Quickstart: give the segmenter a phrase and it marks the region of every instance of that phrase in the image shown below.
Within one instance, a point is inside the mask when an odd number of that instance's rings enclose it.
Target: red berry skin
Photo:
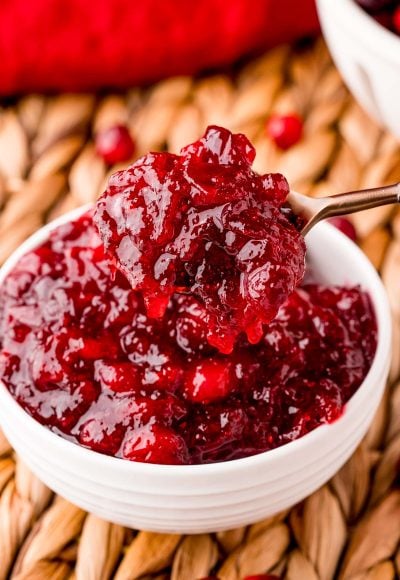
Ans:
[[[393,22],[393,27],[396,33],[399,34],[400,34],[400,6],[398,6],[395,10],[393,14],[392,20]]]
[[[328,221],[348,237],[355,243],[357,239],[357,233],[355,228],[351,221],[344,217],[338,217],[334,217],[329,219]]]
[[[120,447],[124,434],[124,427],[120,425],[107,424],[107,422],[94,416],[83,424],[80,429],[78,439],[81,444],[94,450],[95,451],[111,455],[115,455]]]
[[[137,367],[129,362],[108,362],[102,359],[94,361],[94,377],[102,386],[110,389],[115,392],[125,392],[135,390],[140,390],[141,384]]]
[[[234,386],[230,371],[230,364],[223,360],[208,359],[191,366],[186,373],[185,379],[184,394],[187,400],[197,403],[208,403],[225,397],[233,390]]]
[[[206,321],[207,314],[204,304],[198,301],[191,295],[176,295],[175,300],[177,313],[170,321],[172,335],[174,338],[178,347],[188,354],[195,354],[196,352],[207,351],[211,348],[207,341],[207,333],[208,329]]]
[[[301,140],[303,133],[303,120],[296,114],[282,115],[276,114],[271,116],[267,122],[266,130],[268,135],[280,149],[285,150],[290,148]]]
[[[95,145],[97,154],[109,165],[112,165],[130,160],[135,152],[135,145],[131,135],[126,126],[122,125],[117,125],[99,132],[95,138]]]
[[[123,458],[132,461],[144,462],[158,464],[168,464],[173,465],[189,463],[189,453],[185,442],[183,438],[172,430],[166,427],[149,423],[144,427],[131,431],[126,437],[123,443],[121,454]]]

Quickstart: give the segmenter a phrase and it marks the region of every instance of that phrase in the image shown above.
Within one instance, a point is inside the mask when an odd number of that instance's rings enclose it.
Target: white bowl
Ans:
[[[320,224],[308,235],[309,259],[321,282],[341,284],[359,284],[370,293],[378,320],[378,347],[372,366],[365,380],[347,405],[344,414],[334,423],[320,427],[300,439],[273,450],[247,458],[214,464],[189,466],[168,466],[129,462],[97,453],[79,446],[56,435],[29,416],[14,400],[4,385],[0,383],[0,423],[12,446],[36,475],[53,490],[84,509],[110,521],[135,528],[164,532],[196,533],[223,530],[257,521],[295,504],[327,481],[351,455],[370,425],[384,390],[390,360],[391,322],[386,293],[378,276],[370,262],[350,240],[328,224]],[[35,233],[12,255],[0,271],[0,285],[23,254],[45,241],[51,229],[80,215],[83,209],[72,212]]]
[[[324,35],[335,62],[345,81],[355,97],[366,110],[376,121],[385,126],[400,138],[400,38],[379,24],[353,0],[317,0],[318,11]]]

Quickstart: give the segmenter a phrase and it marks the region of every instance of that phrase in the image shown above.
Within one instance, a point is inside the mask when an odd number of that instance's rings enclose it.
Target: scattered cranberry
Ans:
[[[334,217],[329,219],[329,222],[347,236],[355,243],[357,239],[357,233],[355,227],[351,221],[344,217]]]
[[[393,24],[394,30],[398,33],[396,34],[400,34],[400,6],[396,8],[393,14]]]
[[[358,289],[329,287],[309,284],[297,289],[290,295],[274,320],[265,328],[258,344],[252,346],[242,334],[227,357],[208,344],[203,307],[193,296],[173,295],[163,319],[155,320],[148,317],[143,301],[105,253],[91,218],[88,214],[74,222],[57,228],[46,243],[22,258],[0,287],[0,377],[21,406],[36,419],[56,433],[95,451],[135,461],[170,464],[205,463],[241,458],[277,447],[304,435],[321,424],[336,420],[368,371],[376,346],[375,322],[368,296]]]
[[[109,165],[112,165],[130,160],[135,152],[135,145],[131,135],[127,127],[123,125],[117,125],[98,132],[95,138],[95,145],[97,154]]]
[[[183,287],[202,302],[205,308],[199,313],[194,312],[176,329],[186,350],[190,351],[196,333],[206,334],[208,342],[225,354],[231,353],[239,333],[245,332],[250,343],[257,343],[262,337],[264,324],[269,323],[288,296],[300,282],[304,274],[305,245],[302,236],[281,209],[289,192],[288,182],[279,174],[258,175],[250,168],[255,156],[255,150],[244,135],[235,135],[223,128],[209,127],[202,139],[184,148],[179,156],[168,153],[151,153],[137,161],[130,167],[111,176],[108,188],[96,205],[95,221],[105,246],[134,289],[142,292],[149,317],[162,318],[172,295]]]
[[[303,123],[301,118],[295,114],[286,115],[274,114],[269,119],[266,126],[267,134],[281,150],[287,150],[301,140],[303,133]]]

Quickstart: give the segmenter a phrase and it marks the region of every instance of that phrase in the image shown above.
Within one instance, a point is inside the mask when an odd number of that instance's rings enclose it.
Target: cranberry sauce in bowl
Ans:
[[[23,257],[4,282],[0,296],[0,376],[17,401],[36,419],[56,432],[94,450],[132,460],[159,463],[204,463],[238,458],[268,450],[300,437],[319,425],[336,419],[367,373],[375,351],[376,331],[373,312],[367,295],[357,288],[339,288],[308,284],[292,293],[275,318],[266,328],[258,345],[251,345],[242,334],[230,355],[223,355],[208,343],[204,306],[193,296],[173,295],[162,319],[149,319],[141,295],[133,290],[105,252],[89,214],[53,231],[48,242]]]
[[[169,163],[161,155],[148,156],[111,180],[110,188],[101,201],[95,218],[106,241],[106,251],[90,212],[53,230],[46,242],[23,256],[3,281],[0,291],[0,377],[14,398],[35,419],[63,437],[101,453],[135,461],[162,464],[192,464],[218,462],[258,454],[294,440],[323,424],[336,420],[369,371],[376,347],[376,322],[368,295],[359,288],[345,288],[309,283],[296,287],[304,272],[304,244],[282,207],[287,187],[283,177],[255,175],[241,157],[251,151],[243,138],[213,127],[202,140],[171,160],[175,168],[174,187],[166,186],[159,168]],[[290,258],[282,277],[278,302],[267,296],[278,312],[266,325],[266,308],[259,297],[251,302],[249,317],[238,277],[262,270],[267,273],[270,256],[273,283],[279,279],[280,259]],[[185,156],[212,145],[215,157],[208,157],[209,173],[200,161],[207,201],[203,206],[188,199],[188,185],[179,186],[179,175],[195,175]],[[175,248],[177,238],[186,247],[182,235],[189,232],[188,245],[196,244],[182,262],[177,254],[163,260],[168,275],[161,281],[154,275],[158,258]],[[121,246],[126,257],[126,237],[141,250],[130,276],[131,261],[122,264],[111,252]],[[215,271],[222,274],[235,301],[220,303]],[[242,248],[249,244],[264,251],[249,253],[250,267],[240,270]],[[194,294],[174,294],[177,281],[194,286]],[[208,227],[193,234],[184,215]],[[130,219],[129,207],[140,215],[145,232],[137,231],[138,217]],[[212,340],[221,321],[223,342]],[[259,223],[267,215],[273,236]],[[245,324],[257,319],[257,337]],[[182,191],[182,199],[172,199],[170,189]],[[230,186],[229,173],[233,183],[239,182],[238,193]],[[228,326],[227,307],[231,315],[233,330]],[[200,172],[192,184],[197,192]],[[223,224],[214,216],[228,215]],[[165,236],[156,231],[161,222]],[[111,206],[114,218],[105,212]],[[247,186],[249,200],[243,197]],[[120,223],[114,221],[119,210]]]

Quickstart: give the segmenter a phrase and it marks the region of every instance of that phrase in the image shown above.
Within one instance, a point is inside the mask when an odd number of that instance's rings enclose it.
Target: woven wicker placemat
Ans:
[[[315,196],[400,180],[400,148],[396,140],[370,121],[348,94],[321,40],[301,53],[284,46],[247,65],[233,77],[219,75],[196,80],[186,77],[168,79],[147,90],[134,89],[125,94],[96,97],[92,95],[27,96],[0,109],[0,261],[43,223],[72,208],[95,199],[103,187],[109,171],[93,151],[92,134],[100,128],[120,122],[129,124],[137,144],[137,155],[166,147],[173,152],[199,136],[208,124],[220,124],[247,134],[257,147],[256,169],[261,172],[282,171],[295,189]],[[0,578],[27,579],[129,580],[139,578],[193,580],[214,573],[222,580],[241,580],[245,575],[269,572],[290,580],[342,579],[389,580],[400,575],[400,492],[397,488],[400,453],[400,320],[400,214],[397,208],[387,206],[354,216],[362,248],[382,274],[391,302],[394,320],[394,353],[387,393],[367,437],[351,459],[330,482],[294,509],[254,525],[222,533],[182,537],[129,530],[97,519],[52,494],[23,465],[2,436],[0,442]],[[278,152],[265,135],[265,120],[272,111],[297,111],[305,118],[305,136],[301,143],[284,153]]]

